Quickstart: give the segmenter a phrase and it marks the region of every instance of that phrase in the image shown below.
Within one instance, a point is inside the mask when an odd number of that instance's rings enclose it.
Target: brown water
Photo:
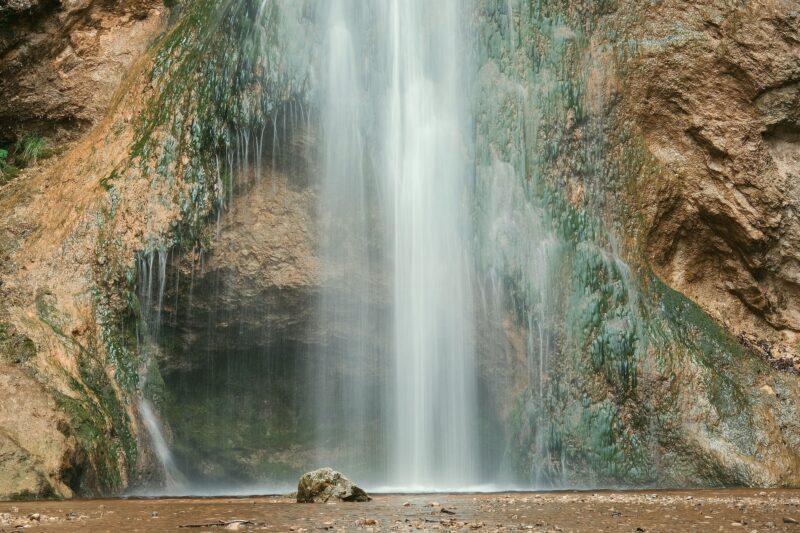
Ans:
[[[489,531],[588,532],[592,531],[649,532],[711,532],[715,531],[756,532],[786,531],[800,533],[800,525],[791,522],[800,519],[800,490],[741,490],[620,492],[568,492],[409,495],[377,495],[370,503],[298,504],[284,497],[117,499],[26,502],[0,502],[0,532],[71,531],[142,531],[224,531],[237,529],[241,531]]]

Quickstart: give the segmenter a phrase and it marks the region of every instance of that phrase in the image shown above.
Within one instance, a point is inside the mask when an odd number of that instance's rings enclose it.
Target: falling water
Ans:
[[[320,156],[323,176],[319,198],[320,251],[325,279],[319,305],[320,323],[324,337],[317,364],[312,368],[311,383],[316,381],[315,428],[317,435],[317,460],[322,464],[334,461],[363,476],[374,473],[372,466],[377,458],[368,452],[376,448],[374,426],[378,421],[376,394],[370,384],[375,381],[377,350],[369,337],[375,326],[371,306],[379,266],[371,261],[369,242],[374,238],[370,229],[371,206],[376,202],[365,167],[367,157],[364,122],[370,111],[361,105],[365,95],[360,86],[362,59],[355,29],[348,24],[349,2],[330,1],[324,45],[327,52],[320,77],[324,89],[320,104],[323,138]],[[352,443],[334,459],[329,459],[332,450],[343,438]]]
[[[466,90],[463,1],[394,0],[376,4],[336,1],[328,3],[327,42],[321,105],[323,124],[322,252],[329,269],[341,268],[341,278],[357,285],[341,283],[326,291],[321,308],[322,323],[341,324],[343,312],[354,327],[341,349],[352,365],[363,364],[371,349],[363,337],[380,328],[368,305],[353,302],[374,300],[375,270],[386,282],[391,303],[391,330],[383,333],[394,342],[387,350],[384,382],[376,399],[365,393],[379,375],[356,371],[347,373],[334,385],[339,394],[331,395],[330,372],[321,372],[320,394],[325,419],[338,408],[354,428],[349,432],[359,438],[367,432],[368,417],[362,407],[379,404],[383,410],[382,426],[385,437],[386,483],[408,489],[463,487],[477,482],[477,410],[471,282],[469,272],[467,194],[470,126]],[[370,241],[377,241],[371,254]]]
[[[465,243],[467,218],[464,185],[467,180],[464,134],[469,130],[464,114],[464,80],[459,68],[464,50],[459,38],[461,23],[458,1],[434,2],[392,2],[387,19],[391,53],[390,104],[386,130],[386,172],[393,189],[396,333],[394,411],[392,466],[394,480],[404,484],[463,486],[475,481],[475,400],[471,297]]]
[[[180,490],[185,483],[185,479],[176,464],[168,443],[162,429],[161,423],[156,414],[150,401],[142,397],[138,402],[139,411],[148,434],[152,440],[153,450],[159,463],[163,469],[164,473],[165,488],[172,491]]]

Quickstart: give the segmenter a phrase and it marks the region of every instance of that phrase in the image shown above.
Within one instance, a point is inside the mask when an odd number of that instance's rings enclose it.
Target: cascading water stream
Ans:
[[[394,285],[396,341],[392,444],[392,479],[402,485],[441,486],[465,486],[476,482],[477,419],[471,293],[466,250],[467,224],[465,185],[467,179],[465,133],[468,129],[461,55],[464,50],[460,37],[460,2],[394,2],[388,7],[389,39],[391,67],[389,116],[386,122],[386,172],[393,189]]]
[[[322,299],[321,320],[336,327],[346,310],[354,330],[344,342],[345,365],[363,365],[369,351],[362,339],[378,327],[366,306],[352,303],[361,289],[361,301],[367,301],[376,267],[388,286],[393,326],[382,334],[392,339],[382,369],[386,377],[376,398],[364,395],[370,384],[381,377],[357,369],[345,373],[336,387],[340,394],[333,395],[328,371],[319,372],[320,411],[326,420],[338,408],[350,435],[359,440],[370,432],[362,409],[365,402],[382,407],[386,470],[382,483],[406,489],[440,489],[466,486],[478,482],[477,405],[472,300],[467,242],[468,228],[468,102],[465,86],[462,1],[394,1],[368,5],[340,0],[330,3],[326,21],[327,43],[321,102],[324,138],[321,204],[323,255],[330,270],[340,269],[341,283],[329,286]],[[370,231],[375,215],[382,231]],[[370,254],[370,240],[376,240],[376,254]]]

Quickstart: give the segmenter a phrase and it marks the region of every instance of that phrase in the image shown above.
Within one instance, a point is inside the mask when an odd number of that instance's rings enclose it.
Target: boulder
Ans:
[[[297,503],[324,503],[332,499],[349,502],[366,502],[372,500],[365,491],[351,482],[347,477],[332,469],[325,467],[306,473],[299,479],[297,494]]]

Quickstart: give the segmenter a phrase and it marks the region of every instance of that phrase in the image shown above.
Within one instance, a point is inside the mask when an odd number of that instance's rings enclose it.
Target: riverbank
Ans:
[[[577,532],[601,531],[628,532],[730,531],[739,532],[800,532],[800,490],[771,490],[737,489],[691,491],[567,492],[407,495],[377,495],[370,503],[298,504],[285,497],[122,499],[19,502],[0,502],[0,532],[27,531],[115,531],[292,531],[297,532],[338,531],[500,531]]]

